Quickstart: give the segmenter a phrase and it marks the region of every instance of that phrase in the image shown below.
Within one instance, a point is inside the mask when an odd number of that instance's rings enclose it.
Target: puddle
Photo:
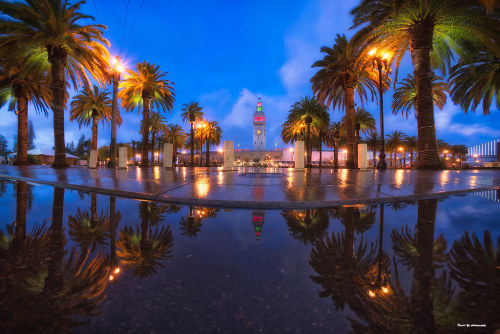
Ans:
[[[475,325],[474,332],[493,332],[500,327],[498,293],[500,289],[499,226],[500,207],[498,190],[443,198],[375,205],[357,205],[308,210],[264,210],[222,209],[137,201],[25,183],[0,180],[0,319],[4,333],[47,332],[108,333],[321,333],[446,332],[461,331],[460,326]]]

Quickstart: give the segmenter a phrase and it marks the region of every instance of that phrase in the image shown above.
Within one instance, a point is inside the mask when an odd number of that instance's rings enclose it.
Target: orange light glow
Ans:
[[[345,155],[347,152],[347,150],[345,149],[342,151]]]
[[[120,268],[118,267],[116,267],[114,271],[114,274],[119,274],[120,272]]]
[[[448,150],[444,150],[443,152],[444,154],[448,154],[449,151]]]
[[[118,63],[118,56],[114,57],[113,57],[111,61],[113,65],[119,64]]]
[[[221,148],[219,148],[217,149],[218,153],[223,153],[223,149]]]
[[[112,281],[114,280],[114,276],[113,275],[109,275],[109,280]]]
[[[399,151],[403,151],[404,148],[403,147],[399,147],[398,149]]]
[[[118,64],[118,66],[117,64],[115,68],[118,72],[122,73],[126,70],[125,69],[122,65]]]
[[[375,293],[372,291],[370,289],[368,293],[370,297],[375,297]]]
[[[376,48],[372,48],[369,52],[369,56],[373,56],[376,52]]]
[[[294,151],[293,147],[292,149],[291,147],[289,150],[290,153],[293,153]]]
[[[382,292],[386,294],[390,291],[389,290],[387,287],[382,287]]]
[[[386,52],[385,51],[382,55],[382,59],[387,60],[390,58],[390,54]]]

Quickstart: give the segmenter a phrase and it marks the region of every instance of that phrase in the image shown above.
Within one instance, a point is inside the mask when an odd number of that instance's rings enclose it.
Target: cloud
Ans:
[[[231,113],[225,117],[222,123],[223,127],[241,127],[248,126],[251,121],[251,115],[253,114],[258,96],[257,94],[253,93],[246,88],[244,88],[240,93],[240,95],[238,99],[231,109]]]

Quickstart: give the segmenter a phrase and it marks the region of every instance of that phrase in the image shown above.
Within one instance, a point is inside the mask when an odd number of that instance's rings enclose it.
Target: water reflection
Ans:
[[[138,204],[139,208],[139,215],[141,219],[141,224],[136,226],[135,230],[129,226],[125,226],[119,233],[119,239],[117,245],[118,249],[117,254],[121,259],[121,263],[125,269],[133,269],[134,276],[143,277],[149,276],[156,273],[158,267],[164,266],[163,262],[171,256],[173,244],[174,240],[169,226],[158,226],[158,223],[164,219],[164,215],[168,209],[166,206],[159,204],[142,201]]]
[[[116,325],[116,315],[124,310],[137,315],[135,322],[143,324],[159,314],[174,314],[163,323],[159,319],[157,328],[172,326],[183,332],[192,332],[191,319],[207,333],[214,327],[204,327],[200,314],[215,318],[233,332],[264,302],[273,313],[273,324],[279,324],[279,309],[288,322],[306,302],[310,306],[312,317],[302,321],[293,319],[304,332],[313,321],[331,325],[322,327],[325,332],[342,330],[358,333],[444,333],[458,331],[457,323],[486,324],[487,328],[476,328],[475,332],[492,332],[499,327],[500,257],[498,234],[488,231],[481,235],[470,232],[444,234],[447,228],[439,225],[439,208],[448,202],[434,199],[378,205],[360,205],[308,210],[236,210],[232,211],[193,206],[188,207],[110,198],[108,207],[105,196],[89,194],[80,199],[68,190],[48,188],[45,204],[28,183],[8,183],[1,204],[8,208],[15,194],[16,211],[11,209],[14,222],[0,226],[0,321],[4,333],[59,332],[106,332],[99,326],[106,322]],[[45,207],[52,208],[48,222],[30,222],[31,217],[38,217]],[[255,248],[255,239],[260,240],[265,226],[266,241]],[[30,196],[35,200],[32,215],[27,204]],[[335,327],[343,314],[349,324]],[[473,196],[468,198],[493,205],[498,204]],[[168,223],[179,222],[179,228],[172,231]],[[95,323],[100,311],[107,320]],[[246,293],[258,287],[258,297]],[[131,303],[115,311],[124,300]],[[183,322],[169,322],[184,315]],[[141,314],[142,305],[156,305],[149,307]],[[112,297],[104,304],[105,292]],[[176,237],[175,259],[171,259]],[[135,287],[142,287],[141,293],[134,293]],[[260,318],[260,311],[256,311],[254,319]],[[265,321],[257,326],[267,329]],[[305,287],[297,292],[297,283]],[[91,327],[83,324],[93,320]],[[249,304],[240,306],[242,300]]]

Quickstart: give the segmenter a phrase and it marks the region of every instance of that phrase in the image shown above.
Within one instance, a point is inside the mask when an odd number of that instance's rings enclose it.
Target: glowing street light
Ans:
[[[124,70],[123,66],[120,64],[118,55],[111,60],[113,68],[112,69],[112,82],[113,86],[112,101],[112,108],[111,131],[110,156],[110,160],[108,164],[108,168],[116,168],[116,155],[117,151],[116,146],[117,116],[117,102],[118,84],[120,80],[120,75]]]
[[[383,108],[383,85],[382,87],[383,79],[383,69],[387,74],[389,67],[389,61],[391,54],[384,51],[378,53],[376,48],[372,48],[368,53],[369,56],[373,62],[377,64],[378,72],[378,83],[380,102],[380,148],[379,159],[377,165],[377,169],[387,169],[387,164],[385,160],[386,155],[385,152],[385,138],[384,131]]]

